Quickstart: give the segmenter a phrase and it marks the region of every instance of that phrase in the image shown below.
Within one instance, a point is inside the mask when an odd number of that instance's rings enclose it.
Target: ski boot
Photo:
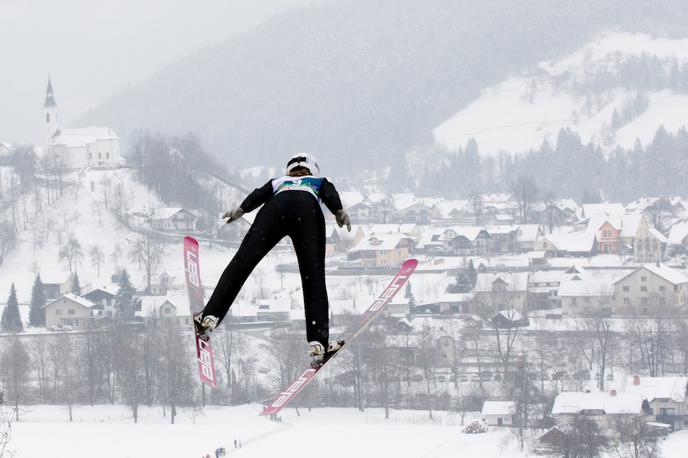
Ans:
[[[316,368],[321,366],[331,358],[344,344],[344,340],[337,340],[329,343],[327,350],[324,347],[321,342],[315,341],[310,342],[310,348],[309,355],[311,359],[311,367]]]
[[[216,327],[218,323],[217,317],[210,315],[203,317],[202,313],[199,313],[193,316],[194,325],[196,334],[201,340],[208,341],[210,337],[210,333],[212,333]]]

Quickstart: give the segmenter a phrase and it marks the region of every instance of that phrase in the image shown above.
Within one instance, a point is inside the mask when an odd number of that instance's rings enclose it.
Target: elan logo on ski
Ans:
[[[199,246],[197,240],[187,235],[184,239],[184,266],[186,282],[192,319],[195,314],[201,312],[204,307],[204,292],[201,283],[199,261]],[[214,389],[217,385],[213,350],[210,343],[203,340],[195,333],[198,367],[200,380]]]
[[[414,259],[409,259],[404,262],[395,276],[385,289],[360,317],[361,318],[353,329],[349,329],[349,335],[344,337],[344,342],[343,347],[358,336],[372,321],[383,309],[395,295],[401,287],[405,285],[407,280],[417,267],[418,261]],[[270,415],[278,413],[281,410],[303,390],[313,379],[323,366],[339,354],[341,350],[341,348],[321,365],[316,367],[310,367],[302,372],[295,380],[272,401],[264,407],[260,415]]]

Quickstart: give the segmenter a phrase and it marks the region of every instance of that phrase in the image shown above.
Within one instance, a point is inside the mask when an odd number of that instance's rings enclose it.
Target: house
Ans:
[[[663,262],[664,258],[664,254],[669,240],[655,228],[644,225],[638,232],[634,238],[633,242],[635,259],[638,262],[644,263]]]
[[[351,232],[347,231],[346,228],[340,228],[334,225],[328,225],[326,228],[326,253],[337,252],[346,252],[360,242],[365,236],[361,226],[354,226]]]
[[[187,294],[170,294],[166,296],[142,296],[140,299],[140,309],[135,312],[135,316],[146,323],[150,323],[156,321],[171,321],[175,323],[179,326],[191,326],[191,317],[189,301]]]
[[[46,300],[50,300],[55,299],[65,294],[72,292],[75,278],[74,274],[70,272],[45,272],[41,274],[41,279],[43,283],[45,296]]]
[[[544,251],[548,256],[577,257],[590,257],[597,254],[597,238],[595,232],[585,231],[578,231],[574,232],[562,232],[545,235],[538,240],[535,245],[535,251]]]
[[[170,231],[183,232],[194,231],[197,217],[183,208],[173,207],[162,207],[154,210],[150,218],[150,221],[153,228],[160,231]]]
[[[485,401],[481,411],[482,419],[490,426],[511,426],[515,424],[516,404],[514,401]]]
[[[600,215],[611,216],[619,216],[624,214],[625,210],[624,206],[620,203],[597,203],[593,204],[582,204],[582,213],[581,217],[584,219],[590,218],[594,216]]]
[[[349,259],[358,259],[363,267],[387,267],[400,265],[409,255],[414,243],[411,238],[400,233],[395,233],[391,234],[375,235],[363,239],[352,248],[349,252]]]
[[[563,392],[558,394],[554,402],[551,413],[556,423],[569,420],[578,415],[585,416],[598,423],[601,427],[606,426],[613,417],[630,417],[642,415],[642,399],[639,395],[632,393],[618,393],[613,390],[609,392]]]
[[[491,250],[491,236],[484,228],[476,226],[453,226],[449,227],[439,227],[433,228],[422,236],[419,246],[425,251],[429,253],[442,254],[448,254],[460,256],[469,256],[488,255]]]
[[[4,142],[0,141],[0,157],[4,157],[8,156],[12,154],[14,150],[14,145],[8,142]]]
[[[167,295],[168,291],[172,285],[174,278],[168,272],[164,271],[158,276],[157,282],[152,283],[148,292],[148,294],[153,295],[158,295],[162,296]]]
[[[629,269],[611,269],[587,270],[580,267],[572,267],[566,271],[566,277],[561,283],[557,291],[558,299],[561,305],[562,313],[569,316],[579,316],[599,312],[607,314],[613,314],[614,282],[628,273]]]
[[[516,242],[520,251],[523,252],[529,252],[534,250],[537,239],[545,235],[542,226],[538,224],[522,224],[518,226]]]
[[[688,277],[684,271],[659,264],[646,264],[614,282],[614,314],[641,315],[645,316],[652,315],[666,308],[681,307],[688,305]]]
[[[515,309],[525,313],[528,309],[528,272],[522,272],[494,273],[483,272],[479,272],[477,276],[476,283],[473,292],[475,296],[474,302],[477,311],[478,308],[486,308],[490,310]]]
[[[46,304],[43,308],[45,314],[46,324],[46,328],[51,329],[59,327],[69,326],[75,328],[86,328],[92,316],[92,312],[94,305],[91,301],[75,295],[71,293],[67,293],[56,299]]]
[[[489,246],[492,254],[497,254],[514,253],[519,251],[518,236],[519,238],[519,227],[511,225],[492,225],[485,228],[486,231],[489,235],[490,241]]]
[[[459,314],[467,315],[472,313],[471,306],[474,299],[474,293],[445,293],[438,298],[434,303],[416,306],[416,311],[423,311],[438,314],[454,315]]]
[[[669,252],[681,252],[686,251],[686,248],[688,248],[688,222],[680,222],[673,225],[670,230],[667,242]]]
[[[414,202],[397,209],[388,216],[390,220],[403,223],[429,224],[432,219],[438,219],[440,215],[434,207],[426,205],[425,203],[419,202]]]
[[[539,270],[530,274],[528,278],[528,285],[527,289],[529,309],[545,309],[558,308],[560,304],[558,293],[559,288],[562,282],[566,280],[568,276],[565,271],[559,270]]]
[[[651,377],[635,375],[630,377],[626,386],[626,393],[638,395],[649,403],[655,422],[669,424],[674,431],[688,428],[688,398],[686,393],[688,388],[688,377],[671,376],[665,377]]]
[[[92,310],[94,314],[111,317],[115,315],[115,299],[117,287],[114,285],[109,286],[104,286],[93,289],[81,296],[94,304]]]
[[[504,329],[517,328],[529,326],[529,319],[523,316],[521,313],[514,309],[509,309],[505,310],[501,310],[492,317],[492,324],[495,329]]]

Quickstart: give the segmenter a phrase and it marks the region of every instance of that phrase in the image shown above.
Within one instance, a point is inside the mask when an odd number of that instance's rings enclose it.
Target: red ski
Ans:
[[[204,292],[201,283],[199,261],[199,245],[196,239],[187,235],[184,239],[184,262],[186,282],[192,319],[194,314],[202,311],[205,303],[204,298]],[[214,389],[217,385],[213,351],[210,343],[201,339],[195,331],[195,326],[194,331],[196,342],[197,355],[199,374],[201,381]]]
[[[348,330],[348,335],[344,339],[344,344],[342,348],[358,336],[382,310],[394,296],[405,284],[407,280],[414,271],[418,263],[416,259],[408,259],[403,263],[398,272],[382,293],[378,297],[359,318],[358,323]],[[281,410],[293,399],[297,396],[322,368],[326,364],[341,352],[341,348],[322,364],[316,368],[310,367],[305,370],[285,389],[268,405],[266,405],[260,415],[270,415],[278,413]]]

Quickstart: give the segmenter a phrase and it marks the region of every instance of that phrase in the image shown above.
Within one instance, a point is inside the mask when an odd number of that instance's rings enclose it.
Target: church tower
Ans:
[[[54,135],[58,130],[57,105],[55,101],[50,76],[49,78],[46,90],[46,96],[44,104],[45,114],[45,125],[48,142],[50,144]]]

